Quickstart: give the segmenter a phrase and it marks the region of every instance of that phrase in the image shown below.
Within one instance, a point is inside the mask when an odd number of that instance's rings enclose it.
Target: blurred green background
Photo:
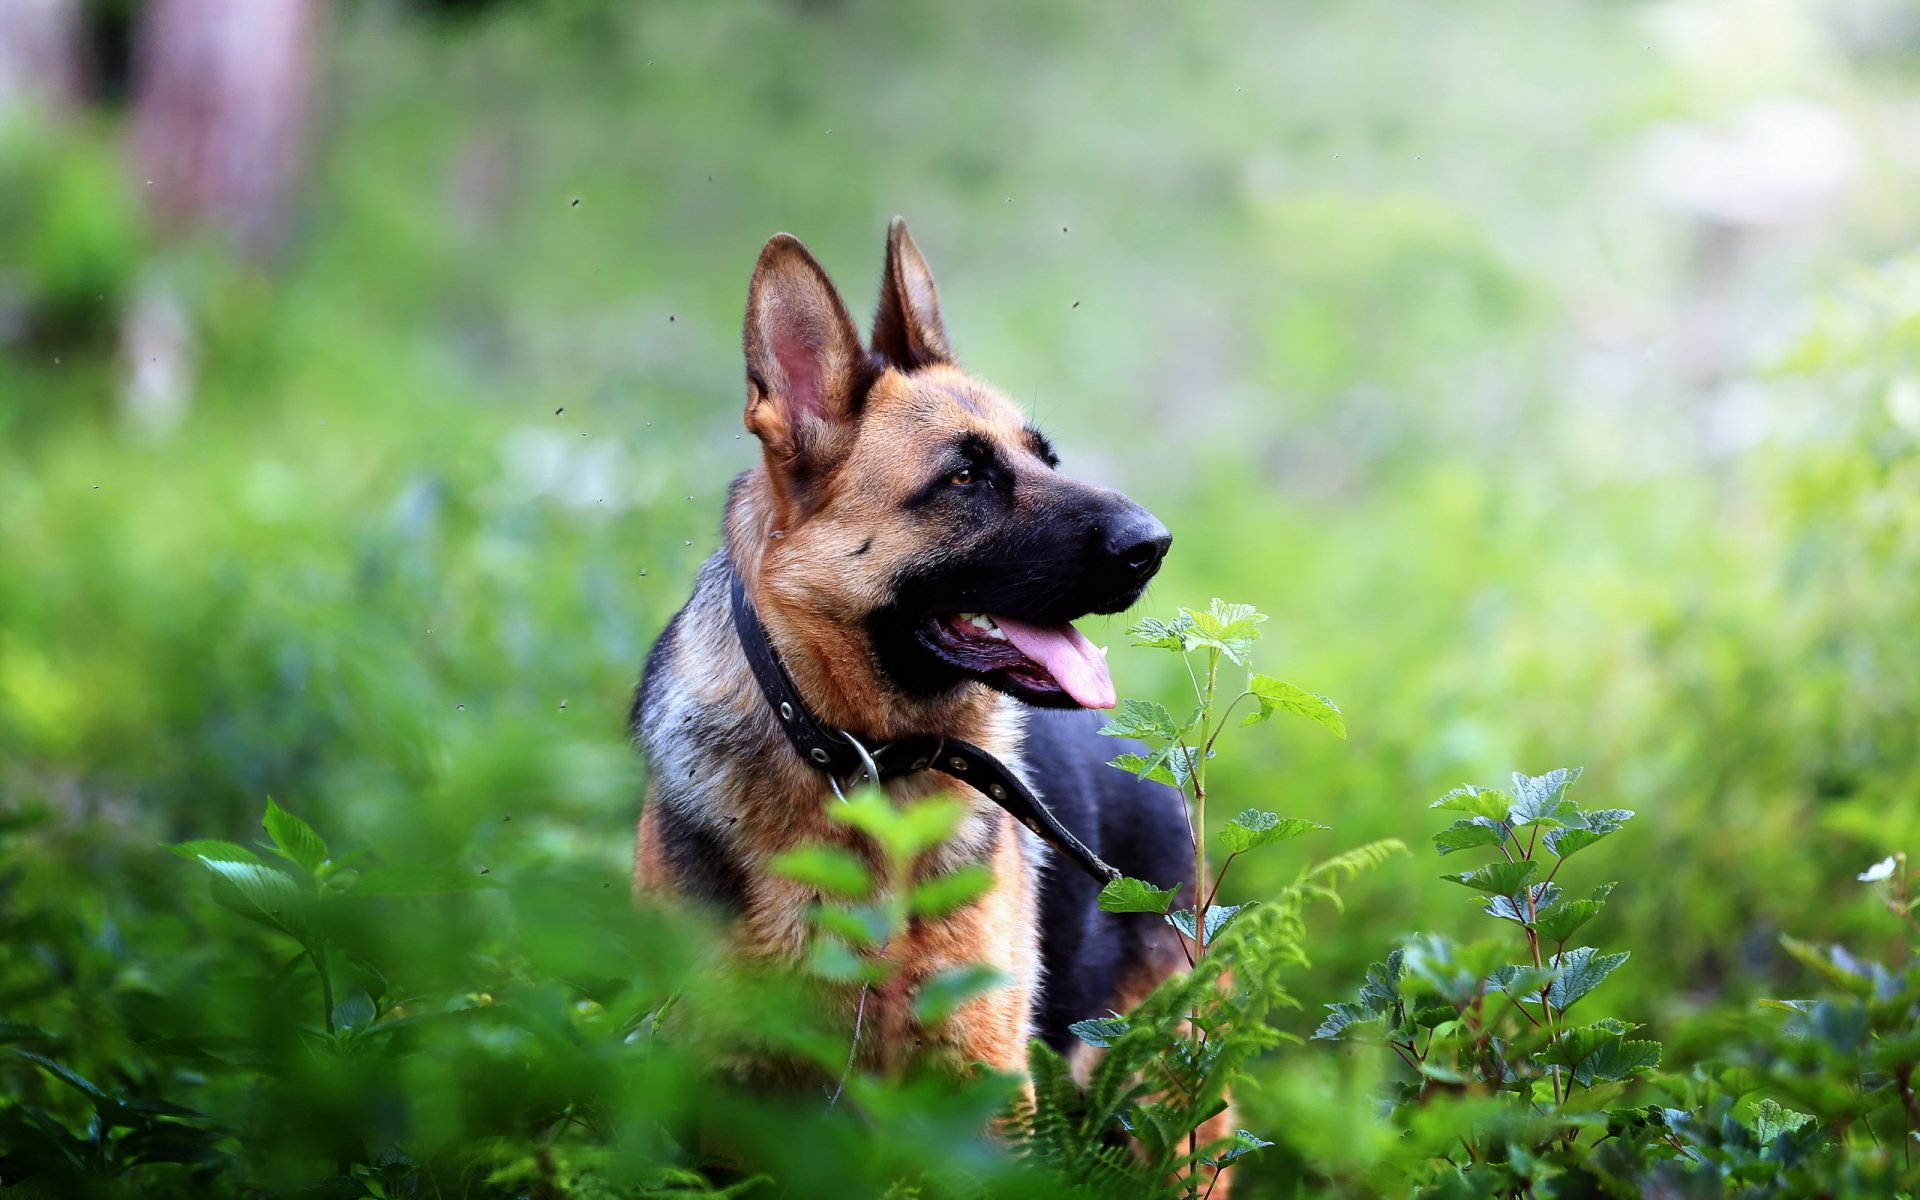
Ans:
[[[1582,764],[1581,799],[1642,814],[1587,861],[1624,879],[1600,934],[1635,950],[1619,996],[1684,1054],[1685,1032],[1795,979],[1776,935],[1841,936],[1864,926],[1856,872],[1920,832],[1920,261],[1912,257],[1920,140],[1920,19],[1895,0],[1677,0],[1667,3],[900,5],[861,2],[429,5],[362,1],[318,10],[307,130],[271,246],[237,250],[220,220],[165,222],[134,152],[141,4],[81,9],[91,67],[77,103],[0,107],[0,802],[15,923],[3,1014],[72,1033],[71,1054],[107,1056],[106,997],[171,986],[234,932],[160,841],[250,837],[269,794],[343,845],[516,881],[566,871],[622,889],[645,771],[623,736],[627,701],[644,654],[714,544],[725,485],[756,452],[741,430],[740,313],[753,256],[776,229],[802,237],[862,314],[875,295],[886,219],[904,213],[934,268],[961,361],[1031,408],[1073,472],[1126,489],[1173,528],[1177,546],[1141,613],[1227,597],[1273,614],[1256,665],[1339,701],[1353,738],[1263,727],[1216,769],[1216,810],[1259,806],[1332,824],[1318,849],[1439,828],[1424,805],[1453,785]],[[1295,992],[1311,1007],[1339,997],[1400,932],[1468,929],[1476,914],[1421,853],[1359,881]],[[1089,621],[1125,695],[1171,699],[1179,682],[1110,620]],[[1276,883],[1253,868],[1233,881],[1249,897]]]

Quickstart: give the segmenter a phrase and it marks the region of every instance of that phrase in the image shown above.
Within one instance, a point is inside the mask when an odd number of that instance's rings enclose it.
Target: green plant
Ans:
[[[1640,1026],[1594,1014],[1588,996],[1630,956],[1569,944],[1603,908],[1615,885],[1602,883],[1583,898],[1571,898],[1558,878],[1567,860],[1620,829],[1635,814],[1621,809],[1583,810],[1565,794],[1580,773],[1577,767],[1535,777],[1515,773],[1512,792],[1473,786],[1456,788],[1432,806],[1463,815],[1432,839],[1440,856],[1490,849],[1499,856],[1486,865],[1441,877],[1473,891],[1486,916],[1510,925],[1517,933],[1522,961],[1516,962],[1511,938],[1460,944],[1436,933],[1411,936],[1382,963],[1373,964],[1356,1001],[1332,1005],[1315,1038],[1378,1041],[1399,1056],[1413,1076],[1395,1097],[1402,1119],[1431,1141],[1427,1187],[1468,1187],[1472,1194],[1517,1196],[1580,1163],[1579,1138],[1608,1127],[1602,1103],[1624,1083],[1660,1063],[1660,1043],[1632,1036]],[[1417,1118],[1436,1092],[1489,1100],[1461,1125],[1423,1123]]]
[[[1276,1008],[1294,1004],[1283,983],[1286,971],[1306,965],[1304,910],[1315,898],[1338,902],[1337,884],[1404,847],[1392,839],[1374,842],[1301,871],[1289,886],[1266,902],[1216,903],[1219,885],[1239,856],[1328,827],[1251,808],[1223,825],[1219,837],[1227,856],[1210,880],[1206,851],[1207,769],[1239,703],[1252,698],[1258,706],[1239,723],[1248,726],[1285,711],[1310,718],[1345,738],[1344,721],[1332,701],[1249,669],[1250,650],[1266,617],[1254,608],[1215,600],[1207,610],[1183,609],[1170,622],[1147,618],[1129,629],[1137,644],[1179,654],[1196,704],[1183,721],[1159,703],[1127,699],[1101,732],[1148,742],[1148,754],[1120,754],[1110,765],[1180,789],[1188,802],[1196,884],[1191,906],[1172,911],[1180,890],[1129,877],[1105,886],[1098,900],[1104,911],[1158,913],[1175,929],[1191,970],[1166,981],[1130,1013],[1078,1022],[1073,1033],[1100,1053],[1084,1089],[1075,1084],[1063,1059],[1036,1041],[1029,1056],[1035,1089],[1033,1109],[1022,1114],[1022,1140],[1030,1158],[1102,1194],[1137,1196],[1175,1188],[1195,1197],[1210,1190],[1222,1171],[1270,1142],[1244,1129],[1203,1140],[1202,1129],[1228,1109],[1228,1087],[1255,1057],[1288,1037],[1266,1022]],[[1246,684],[1221,704],[1223,665],[1247,671]]]

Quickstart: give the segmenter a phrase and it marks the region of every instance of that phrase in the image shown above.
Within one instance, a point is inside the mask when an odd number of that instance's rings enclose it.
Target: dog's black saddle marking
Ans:
[[[868,751],[879,772],[878,782],[931,769],[942,771],[976,789],[1102,884],[1121,877],[1121,873],[1103,861],[1062,824],[1051,810],[1002,762],[983,749],[961,740],[914,734]],[[732,616],[741,645],[762,693],[793,748],[808,765],[835,780],[849,779],[866,772],[867,760],[848,737],[823,725],[805,704],[747,596],[738,571],[730,570]]]

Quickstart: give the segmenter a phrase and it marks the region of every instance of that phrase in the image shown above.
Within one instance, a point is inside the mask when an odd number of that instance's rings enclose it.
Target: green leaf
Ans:
[[[809,918],[815,927],[839,938],[851,946],[862,949],[875,949],[884,944],[895,930],[897,913],[893,907],[884,902],[851,906],[819,905],[810,910]]]
[[[1165,746],[1146,756],[1130,753],[1118,756],[1107,764],[1149,780],[1182,789],[1191,776],[1191,765],[1198,751],[1176,746]]]
[[[1609,809],[1580,814],[1581,826],[1553,829],[1544,836],[1543,841],[1547,849],[1558,857],[1565,858],[1596,843],[1619,829],[1635,815],[1631,810]]]
[[[1752,1112],[1754,1137],[1762,1149],[1769,1146],[1781,1135],[1796,1131],[1814,1120],[1812,1115],[1785,1108],[1770,1099],[1762,1099],[1754,1105]]]
[[[1540,918],[1536,925],[1537,932],[1548,941],[1557,945],[1565,942],[1604,907],[1606,898],[1615,887],[1612,882],[1595,888],[1590,899],[1565,901]]]
[[[1257,906],[1258,901],[1237,905],[1212,904],[1208,906],[1205,924],[1206,932],[1205,943],[1211,947],[1218,935],[1228,927],[1241,911]],[[1165,919],[1192,940],[1196,935],[1196,924],[1194,910],[1190,908],[1169,913]]]
[[[248,863],[256,865],[264,865],[259,856],[249,849],[230,842],[214,840],[194,840],[162,847],[168,852],[184,859],[197,862],[204,860]]]
[[[1536,872],[1538,864],[1530,859],[1511,862],[1497,862],[1469,872],[1440,876],[1445,880],[1458,883],[1473,889],[1498,895],[1510,896],[1520,891]]]
[[[1239,853],[1298,837],[1311,832],[1326,830],[1331,827],[1313,821],[1299,818],[1281,818],[1276,814],[1262,810],[1248,809],[1241,813],[1220,830],[1221,844],[1231,853]]]
[[[0,1045],[51,1038],[51,1033],[29,1024],[11,1021],[0,1021]]]
[[[312,896],[288,873],[262,865],[209,859],[202,857],[201,861],[215,874],[214,900],[231,910],[299,938],[305,935],[304,915]]]
[[[866,895],[873,889],[870,872],[858,856],[846,850],[823,845],[806,845],[778,854],[769,861],[768,866],[772,873],[830,894],[846,898],[858,898]]]
[[[1175,618],[1173,622],[1164,622],[1156,618],[1144,618],[1128,629],[1127,634],[1135,639],[1134,646],[1160,648],[1183,652],[1190,648],[1186,639],[1192,625],[1191,620],[1183,615]]]
[[[1551,962],[1558,975],[1549,993],[1548,1002],[1555,1009],[1562,1012],[1587,994],[1630,957],[1629,952],[1601,956],[1593,947],[1582,947],[1575,950],[1553,955]]]
[[[282,808],[269,796],[263,824],[279,853],[312,874],[327,858],[327,848],[324,841],[313,828],[300,818]]]
[[[1488,915],[1514,922],[1523,926],[1534,926],[1541,914],[1551,909],[1562,895],[1562,889],[1556,884],[1544,882],[1529,885],[1522,891],[1510,896],[1494,896],[1483,910]],[[1529,913],[1529,901],[1531,901],[1531,917]]]
[[[1543,1063],[1567,1067],[1576,1082],[1589,1087],[1596,1083],[1617,1082],[1636,1072],[1657,1066],[1662,1055],[1659,1042],[1627,1040],[1624,1035],[1634,1028],[1618,1021],[1606,1020],[1596,1024],[1564,1030],[1538,1058]]]
[[[1166,913],[1179,888],[1158,889],[1141,880],[1123,877],[1111,881],[1104,886],[1098,896],[1098,906],[1103,911],[1115,913],[1140,912]]]
[[[1513,803],[1513,798],[1501,790],[1465,785],[1454,789],[1430,804],[1429,808],[1464,812],[1474,816],[1496,821],[1505,821]]]
[[[1169,710],[1161,704],[1133,699],[1121,700],[1110,719],[1099,731],[1100,735],[1114,737],[1151,738],[1163,741],[1173,740],[1181,732]]]
[[[992,989],[1005,986],[1013,981],[1003,973],[979,963],[945,969],[928,978],[918,989],[912,1007],[914,1017],[924,1027],[936,1026],[944,1021],[965,1002]]]
[[[357,1031],[370,1024],[377,1014],[374,1004],[363,991],[355,990],[339,1002],[332,1011],[333,1024],[338,1029]]]
[[[1096,1048],[1107,1049],[1130,1030],[1130,1023],[1116,1013],[1109,1017],[1093,1018],[1072,1023],[1068,1030],[1083,1042]]]
[[[1250,678],[1248,689],[1258,701],[1260,710],[1241,721],[1243,726],[1266,720],[1280,711],[1305,717],[1322,725],[1344,740],[1347,736],[1347,730],[1340,710],[1330,699],[1269,676],[1255,674]]]
[[[1190,624],[1181,633],[1184,649],[1206,648],[1219,650],[1237,664],[1245,665],[1247,655],[1260,633],[1258,626],[1268,618],[1249,605],[1229,604],[1215,597],[1206,613],[1187,608],[1180,611]]]
[[[977,899],[991,888],[995,879],[993,871],[984,864],[967,864],[953,872],[926,880],[915,887],[910,894],[908,908],[913,915],[928,918],[944,917]]]
[[[108,1099],[107,1095],[96,1085],[70,1068],[51,1059],[29,1051],[15,1051],[22,1057],[32,1061],[50,1074],[80,1091],[96,1102],[105,1103]]]
[[[926,800],[899,809],[877,788],[863,788],[846,802],[829,806],[827,811],[834,820],[858,829],[880,843],[890,861],[904,863],[951,836],[966,811],[957,800],[946,798]]]
[[[1578,825],[1582,823],[1577,806],[1564,797],[1564,791],[1581,775],[1582,767],[1556,769],[1536,778],[1515,772],[1513,776],[1514,801],[1508,815],[1508,824],[1515,827],[1532,824]]]
[[[1517,999],[1535,1003],[1539,1001],[1541,991],[1550,986],[1555,977],[1555,972],[1547,968],[1516,964],[1503,967],[1491,974],[1487,981],[1487,990],[1505,992]]]
[[[1508,833],[1496,818],[1475,816],[1459,820],[1433,837],[1438,853],[1443,856],[1456,851],[1485,846],[1497,846],[1510,839]]]
[[[1376,962],[1369,966],[1356,1003],[1326,1005],[1330,1012],[1313,1034],[1314,1039],[1331,1039],[1341,1037],[1350,1026],[1381,1019],[1392,1013],[1401,1002],[1399,985],[1403,964],[1403,952],[1395,949],[1384,963]]]
[[[1237,1130],[1231,1146],[1215,1157],[1209,1157],[1202,1160],[1205,1164],[1223,1167],[1256,1150],[1269,1147],[1274,1144],[1243,1129]]]

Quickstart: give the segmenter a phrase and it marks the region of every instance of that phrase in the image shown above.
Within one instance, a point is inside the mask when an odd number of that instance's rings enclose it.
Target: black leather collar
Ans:
[[[1006,765],[985,750],[962,740],[915,735],[864,750],[848,735],[823,725],[802,699],[745,592],[739,572],[730,570],[732,616],[742,649],[762,693],[790,744],[803,760],[835,782],[853,780],[877,768],[879,782],[931,769],[941,771],[992,799],[1017,820],[1102,884],[1121,877],[1117,870],[1104,862],[1059,822],[1050,809]]]

